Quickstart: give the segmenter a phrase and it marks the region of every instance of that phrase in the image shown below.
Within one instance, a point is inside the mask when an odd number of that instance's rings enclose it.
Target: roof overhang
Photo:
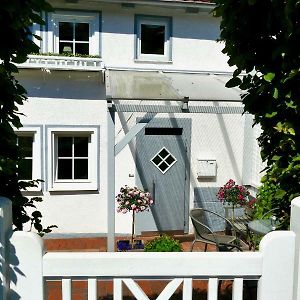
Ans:
[[[120,4],[124,3],[132,5],[138,5],[157,6],[174,7],[174,8],[178,7],[183,8],[190,7],[199,8],[201,11],[206,10],[210,11],[215,5],[216,4],[208,0],[199,1],[191,0],[90,0],[87,2],[100,3],[107,3],[111,4],[116,3],[120,3]],[[64,0],[66,1],[70,1],[71,3],[71,0]]]
[[[166,71],[150,71],[128,70],[116,70],[110,69],[105,71],[105,76],[106,94],[107,100],[128,100],[171,101],[209,101],[232,102],[241,102],[241,90],[234,88],[226,88],[224,84],[233,76],[230,74],[203,73],[190,73]]]

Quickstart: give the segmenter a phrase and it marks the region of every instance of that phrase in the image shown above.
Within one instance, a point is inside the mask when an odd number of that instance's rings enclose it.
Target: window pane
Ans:
[[[169,152],[165,149],[162,149],[159,154],[162,158],[165,158],[168,154],[169,156]]]
[[[59,22],[59,39],[61,40],[65,40],[72,41],[73,39],[73,23],[67,22]]]
[[[158,166],[161,171],[164,172],[169,166],[164,162],[163,162]]]
[[[173,162],[174,164],[175,159],[170,155],[171,156],[167,157],[168,158],[164,161],[167,162],[170,166]]]
[[[58,159],[57,172],[57,179],[72,179],[72,160],[70,159]]]
[[[155,54],[164,55],[165,32],[165,26],[159,25],[158,25],[141,24],[141,53],[144,54]]]
[[[157,165],[163,160],[158,156],[157,156],[152,160],[155,165]]]
[[[32,159],[22,159],[19,163],[18,165],[18,169],[19,179],[24,180],[32,180]]]
[[[88,157],[88,137],[74,137],[74,156],[77,157]]]
[[[75,26],[75,40],[78,41],[89,41],[89,24],[87,23],[76,23]]]
[[[76,43],[75,46],[75,54],[78,54],[89,55],[89,44],[87,43]]]
[[[62,54],[62,53],[67,54],[73,54],[73,45],[72,43],[64,42],[60,42],[59,45],[59,53]]]
[[[72,157],[72,137],[58,137],[58,157]]]
[[[88,179],[88,159],[75,159],[74,162],[74,179]]]
[[[18,139],[18,144],[22,150],[22,154],[26,157],[32,157],[32,151],[33,137],[25,136],[19,136]]]

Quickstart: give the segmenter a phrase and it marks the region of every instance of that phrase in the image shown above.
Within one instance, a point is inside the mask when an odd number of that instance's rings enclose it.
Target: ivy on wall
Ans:
[[[27,99],[25,90],[14,77],[18,70],[14,63],[21,63],[25,62],[29,53],[38,51],[39,49],[32,40],[32,34],[30,27],[34,23],[41,24],[45,23],[40,16],[41,11],[51,11],[51,7],[45,0],[2,0],[0,8],[0,35],[2,40],[0,50],[0,195],[8,198],[12,201],[13,213],[13,223],[16,230],[22,230],[24,223],[30,222],[33,227],[41,234],[51,231],[52,225],[44,228],[41,223],[41,214],[35,207],[35,203],[43,199],[37,197],[27,198],[21,192],[37,184],[40,180],[28,181],[20,181],[18,176],[17,165],[23,157],[22,151],[17,145],[17,137],[13,129],[22,127],[19,117],[21,114],[18,109]],[[31,208],[31,214],[28,213],[28,208]]]
[[[216,6],[213,12],[214,16],[221,18],[220,29],[221,29],[220,40],[226,42],[223,52],[229,56],[228,64],[236,68],[232,78],[227,84],[228,88],[237,86],[245,92],[242,98],[246,111],[254,115],[255,123],[261,124],[262,132],[258,140],[261,150],[262,159],[267,163],[266,175],[262,180],[263,195],[266,190],[273,191],[268,196],[272,201],[271,207],[279,207],[278,215],[283,222],[283,226],[287,228],[291,200],[300,194],[300,74],[300,49],[298,45],[300,38],[300,1],[294,0],[216,0]],[[271,190],[263,186],[272,184]]]

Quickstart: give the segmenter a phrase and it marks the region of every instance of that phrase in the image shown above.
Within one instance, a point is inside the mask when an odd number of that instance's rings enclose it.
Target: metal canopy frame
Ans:
[[[110,82],[109,78],[109,72],[106,72],[105,76],[105,80],[107,96],[107,133],[108,137],[107,146],[107,158],[108,162],[107,169],[107,195],[108,199],[107,210],[107,251],[111,252],[115,251],[115,158],[130,142],[152,119],[157,113],[199,113],[222,114],[242,114],[244,111],[242,106],[221,106],[217,105],[213,106],[189,106],[190,99],[186,97],[171,99],[154,99],[152,98],[136,99],[128,97],[127,98],[117,99],[112,97]],[[119,143],[115,145],[115,112],[136,112],[155,113],[150,117],[142,120],[130,129],[129,131]],[[164,101],[177,101],[177,105],[156,105],[124,104],[120,104],[118,100],[140,100],[151,101],[155,100]],[[192,99],[192,101],[201,102],[237,102],[237,99],[229,100],[216,100]]]

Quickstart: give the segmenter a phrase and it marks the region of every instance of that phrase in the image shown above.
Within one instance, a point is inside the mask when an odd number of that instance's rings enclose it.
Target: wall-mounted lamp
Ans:
[[[181,109],[184,110],[188,110],[189,109],[188,105],[189,97],[184,97],[183,102],[182,100],[182,105]]]

